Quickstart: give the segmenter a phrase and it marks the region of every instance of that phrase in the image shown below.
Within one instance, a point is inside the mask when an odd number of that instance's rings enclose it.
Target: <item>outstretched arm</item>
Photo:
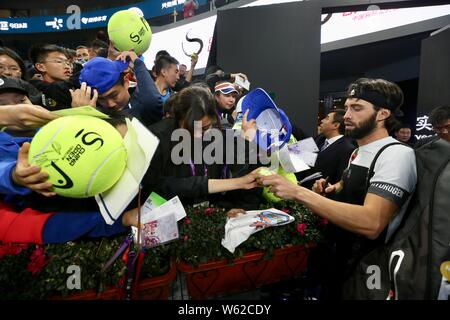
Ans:
[[[0,106],[0,127],[6,126],[11,129],[17,129],[21,130],[26,129],[32,129],[40,127],[44,125],[48,122],[59,117],[46,109],[40,106],[27,104],[19,104],[17,105],[8,105]]]
[[[317,193],[297,185],[293,184],[286,179],[276,174],[268,176],[258,176],[259,183],[264,186],[270,186],[270,191],[277,196],[285,199],[297,201],[302,203],[316,214],[349,231],[360,234],[370,239],[376,239],[388,224],[399,207],[393,202],[372,193],[367,194],[363,205],[355,205],[331,200]],[[334,188],[334,185],[328,188]],[[336,186],[340,186],[339,182]]]

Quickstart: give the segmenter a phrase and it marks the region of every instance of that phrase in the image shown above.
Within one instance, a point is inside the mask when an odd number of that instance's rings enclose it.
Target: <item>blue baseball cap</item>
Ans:
[[[261,88],[256,88],[242,98],[242,103],[239,101],[242,107],[243,114],[248,110],[247,120],[256,119],[257,130],[256,135],[258,145],[266,150],[270,150],[273,146],[275,149],[281,149],[290,139],[292,128],[291,124],[287,116],[282,109],[278,108],[266,91]]]
[[[113,61],[106,58],[100,57],[95,57],[84,64],[79,77],[80,84],[85,81],[89,87],[96,88],[99,94],[103,94],[112,88],[117,82],[119,80],[120,74],[128,68],[128,64],[120,60]]]

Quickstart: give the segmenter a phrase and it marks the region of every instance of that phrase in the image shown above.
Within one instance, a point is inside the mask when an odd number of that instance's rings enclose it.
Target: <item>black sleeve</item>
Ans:
[[[21,80],[21,83],[26,90],[28,94],[28,96],[30,100],[34,105],[38,105],[43,106],[42,92],[36,88],[36,87],[29,83],[25,81]]]
[[[69,89],[72,88],[70,82],[60,81],[52,83],[48,83],[38,80],[33,80],[29,82],[43,93],[43,106],[51,111],[63,109],[71,108],[72,98]]]
[[[197,176],[177,177],[177,172],[168,172],[172,170],[165,167],[171,162],[170,157],[171,152],[170,147],[167,143],[167,139],[160,138],[160,143],[152,159],[149,167],[143,179],[143,194],[146,199],[150,194],[153,191],[167,199],[177,196],[181,198],[192,198],[205,197],[208,193],[208,178],[203,176]]]
[[[161,120],[163,116],[163,107],[161,97],[155,84],[146,67],[144,62],[137,58],[134,63],[134,70],[138,84],[136,89],[133,94],[130,102],[131,108],[131,114],[140,120],[144,125],[148,126]]]
[[[229,191],[224,194],[218,193],[220,194],[210,195],[209,198],[214,204],[227,210],[238,208],[246,210],[258,210],[262,202],[262,188],[255,188],[248,190],[239,190]]]

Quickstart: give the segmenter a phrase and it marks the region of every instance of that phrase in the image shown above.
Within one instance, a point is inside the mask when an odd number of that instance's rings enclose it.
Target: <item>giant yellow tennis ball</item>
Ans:
[[[148,49],[151,43],[152,33],[151,29],[147,21],[136,12],[132,10],[121,10],[112,15],[108,22],[107,30],[110,39],[113,43],[115,48],[121,51],[128,51],[133,49],[137,55],[140,55]]]
[[[276,203],[281,201],[282,199],[274,195],[273,193],[269,192],[269,188],[265,187],[263,190],[263,194],[264,198],[270,202]],[[297,179],[294,173],[286,173],[281,166],[276,173],[284,177],[290,181],[295,184],[297,184]],[[261,171],[258,172],[264,175],[272,174],[272,172],[267,169],[267,171],[265,170],[262,172]],[[262,168],[265,169],[266,169],[267,168]]]
[[[126,166],[127,154],[122,137],[114,127],[105,121],[95,117],[77,115],[62,117],[48,123],[36,134],[31,143],[29,153],[29,163],[38,165],[49,174],[49,181],[53,183],[54,192],[62,196],[80,198],[90,197],[110,189],[120,178]]]

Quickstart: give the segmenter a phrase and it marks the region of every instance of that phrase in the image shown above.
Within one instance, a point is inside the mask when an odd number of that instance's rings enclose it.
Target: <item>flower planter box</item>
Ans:
[[[189,264],[181,263],[178,265],[178,269],[186,274],[188,293],[192,299],[203,299],[231,293],[241,292],[260,287],[263,285],[277,282],[282,280],[294,278],[302,274],[306,269],[310,246],[291,246],[279,249],[276,249],[272,257],[268,259],[264,259],[264,251],[251,252],[246,254],[241,258],[235,259],[231,261],[227,260],[222,260],[214,261],[202,264],[195,268]]]
[[[168,300],[170,293],[170,288],[172,283],[176,276],[177,269],[175,263],[171,263],[170,270],[165,274],[160,276],[144,279],[140,279],[133,293],[132,299],[141,300]],[[52,297],[51,300],[120,300],[124,298],[123,292],[122,288],[108,288],[108,289],[100,293],[90,290],[80,293],[72,294],[66,297]]]
[[[169,271],[165,274],[161,276],[157,277],[149,278],[140,280],[136,289],[133,295],[133,299],[140,300],[168,300],[170,293],[171,285],[176,277],[177,271],[176,264],[171,262],[171,267]]]

